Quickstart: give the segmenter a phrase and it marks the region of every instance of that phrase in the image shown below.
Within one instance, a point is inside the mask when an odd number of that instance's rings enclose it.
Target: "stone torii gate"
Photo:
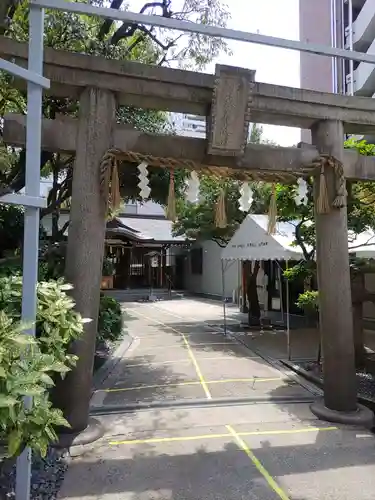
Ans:
[[[80,102],[79,120],[61,119],[43,122],[42,147],[50,151],[76,152],[74,171],[66,276],[73,284],[78,311],[85,317],[97,318],[105,229],[105,217],[100,188],[100,163],[106,152],[114,148],[155,158],[162,164],[163,158],[177,162],[192,161],[197,169],[212,166],[257,173],[268,180],[282,177],[292,179],[321,158],[322,154],[330,155],[343,165],[346,179],[375,180],[375,160],[343,149],[344,132],[362,134],[375,132],[375,99],[350,97],[265,84],[254,81],[255,71],[218,65],[215,76],[127,62],[111,61],[103,58],[46,49],[44,75],[51,80],[50,95],[77,98]],[[320,297],[320,323],[324,356],[324,402],[313,405],[312,409],[317,416],[328,420],[347,423],[369,423],[372,418],[364,408],[358,406],[354,359],[351,294],[348,253],[347,214],[345,203],[332,207],[337,191],[337,177],[333,169],[326,168],[324,173],[330,207],[328,214],[316,213],[317,262]],[[207,140],[144,134],[114,123],[117,104],[203,115],[207,117]],[[75,353],[81,358],[76,370],[69,375],[70,390],[63,402],[67,417],[76,432],[87,427],[96,331],[96,320],[87,325],[83,339],[75,344]],[[266,123],[311,129],[313,145],[300,148],[283,148],[246,144],[249,120],[259,123]],[[5,123],[5,141],[15,145],[23,145],[25,138],[24,122],[20,116],[9,116]],[[0,56],[10,58],[20,65],[26,65],[26,46],[0,37]],[[315,177],[315,203],[318,199],[319,175],[310,170]]]

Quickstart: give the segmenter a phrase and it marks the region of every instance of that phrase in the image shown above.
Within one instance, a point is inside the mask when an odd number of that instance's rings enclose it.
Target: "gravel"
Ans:
[[[50,449],[46,457],[43,459],[34,456],[32,466],[31,489],[30,500],[55,500],[62,483],[68,465],[67,460],[64,456],[63,452],[54,449]],[[14,464],[9,475],[9,470],[4,472],[0,479],[0,499],[15,499],[15,490],[16,468]]]
[[[359,396],[375,400],[375,377],[370,373],[363,371],[358,371],[356,374],[357,380],[358,392]],[[296,362],[295,364],[299,366],[305,370],[322,379],[322,368],[315,363],[309,362]]]

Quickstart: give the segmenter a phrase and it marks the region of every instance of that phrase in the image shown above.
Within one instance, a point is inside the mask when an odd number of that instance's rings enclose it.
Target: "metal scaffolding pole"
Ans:
[[[80,14],[94,16],[99,16],[108,19],[164,28],[216,37],[233,40],[311,53],[321,55],[375,64],[375,55],[332,47],[291,40],[225,28],[195,23],[153,15],[149,15],[141,14],[109,8],[97,7],[90,4],[79,2],[72,2],[64,0],[30,0],[31,4],[38,5],[46,8],[60,10]]]
[[[39,234],[40,208],[46,207],[46,199],[40,197],[40,169],[42,106],[42,88],[49,88],[50,82],[42,76],[43,68],[43,55],[44,9],[36,5],[30,5],[29,26],[29,61],[27,70],[0,58],[0,69],[22,78],[28,81],[27,92],[27,111],[25,195],[17,194],[9,194],[0,198],[0,203],[25,205],[24,226],[23,278],[22,297],[22,321],[33,325],[24,334],[35,335],[36,303],[36,292],[38,273]],[[26,448],[17,460],[16,483],[16,500],[28,500],[30,496],[31,458],[30,449]],[[24,401],[25,407],[30,408],[32,404],[32,397],[27,397]]]
[[[39,207],[26,206],[25,210],[24,221],[23,279],[22,296],[22,321],[27,322],[32,322],[33,326],[25,333],[35,336],[35,328],[37,292],[38,268],[40,211]],[[37,198],[40,197],[40,168],[41,146],[42,100],[42,87],[28,80],[27,91],[26,153],[26,170],[25,195]],[[33,72],[42,76],[43,70],[43,45],[44,23],[44,9],[35,5],[30,5],[29,22],[29,46],[28,69]],[[27,447],[17,460],[16,483],[16,500],[28,500],[30,496],[31,462],[31,450]],[[26,397],[24,404],[29,409],[32,404],[32,397]]]

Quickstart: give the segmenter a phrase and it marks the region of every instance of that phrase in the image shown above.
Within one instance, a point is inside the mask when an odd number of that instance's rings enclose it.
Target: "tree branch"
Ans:
[[[70,223],[70,220],[67,220],[59,231],[58,233],[58,237],[59,241],[63,237],[65,232],[68,228]]]
[[[133,23],[123,23],[115,32],[111,38],[110,43],[117,46],[121,39],[128,38],[134,35],[134,34],[138,29],[146,34],[156,43],[164,50],[168,50],[172,45],[168,44],[165,47],[152,33],[153,28],[149,29],[144,26]],[[140,14],[144,14],[146,10],[154,8],[161,8],[162,12],[161,17],[169,18],[172,16],[172,12],[169,10],[171,2],[171,0],[164,0],[161,2],[151,2],[144,4],[140,11]],[[105,37],[103,36],[108,33],[113,22],[111,22],[106,32],[103,29],[103,25],[100,31],[99,36],[103,33],[101,40]],[[120,2],[120,7],[123,0],[113,0],[111,6],[116,2]],[[116,6],[111,8],[117,8]]]
[[[304,217],[303,216],[299,223],[295,226],[295,237],[298,245],[301,247],[305,260],[310,260],[309,258],[312,252],[308,252],[304,243],[301,233],[302,226],[306,221]]]
[[[99,31],[98,38],[99,40],[103,41],[105,36],[108,34],[114,21],[109,19],[108,19],[103,22],[103,23]],[[110,8],[119,10],[123,2],[123,0],[112,0],[111,5],[110,3]]]

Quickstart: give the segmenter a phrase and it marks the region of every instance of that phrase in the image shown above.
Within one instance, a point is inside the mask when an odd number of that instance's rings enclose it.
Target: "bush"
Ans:
[[[20,258],[17,258],[19,259],[8,261],[0,265],[0,278],[6,277],[17,276],[21,276],[22,274],[22,263]]]
[[[121,306],[117,300],[102,294],[100,298],[100,303],[98,323],[98,330],[97,341],[98,343],[113,342],[119,339],[122,333],[123,324]]]
[[[37,299],[36,336],[41,353],[52,355],[55,360],[73,367],[77,358],[67,353],[70,343],[83,334],[83,323],[89,320],[83,320],[79,314],[73,310],[74,302],[65,292],[72,287],[61,280],[58,281],[39,282],[37,286]],[[3,311],[15,321],[20,321],[21,317],[22,291],[22,278],[18,276],[13,277],[0,278],[0,310]]]
[[[317,317],[319,312],[318,291],[305,291],[304,293],[300,294],[296,303],[297,306],[304,311],[307,315]]]
[[[115,267],[111,259],[108,258],[104,258],[103,260],[102,271],[102,276],[110,276],[114,275],[115,271]]]
[[[48,398],[48,389],[54,385],[50,375],[54,373],[63,373],[70,371],[68,367],[56,359],[53,355],[43,354],[39,349],[37,340],[30,336],[23,333],[20,323],[16,322],[2,311],[0,311],[0,441],[5,448],[1,458],[19,455],[24,447],[28,447],[44,456],[49,443],[57,440],[55,426],[69,426],[60,410],[53,408]],[[25,407],[24,402],[25,395],[33,398],[32,407]]]

